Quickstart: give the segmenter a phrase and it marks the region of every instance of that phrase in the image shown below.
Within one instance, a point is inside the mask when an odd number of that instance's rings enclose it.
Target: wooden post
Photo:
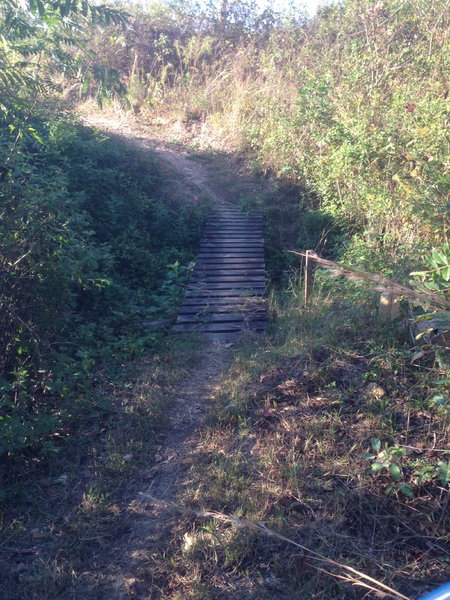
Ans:
[[[381,294],[378,315],[381,322],[387,322],[392,320],[397,317],[400,311],[400,306],[399,297],[391,293],[387,292]]]
[[[305,254],[306,254],[305,259],[305,272],[304,276],[305,280],[304,285],[305,285],[304,290],[304,301],[306,306],[308,304],[312,295],[313,287],[313,262],[309,256],[310,252],[308,249]]]

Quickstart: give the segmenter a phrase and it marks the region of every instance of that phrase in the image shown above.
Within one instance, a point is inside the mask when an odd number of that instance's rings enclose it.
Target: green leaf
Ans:
[[[434,258],[430,257],[428,257],[425,262],[433,269],[435,269],[439,268],[439,265]]]
[[[390,475],[394,481],[399,481],[402,477],[402,472],[398,464],[394,463],[389,464],[389,469]]]
[[[370,442],[374,452],[377,454],[380,452],[381,447],[381,443],[380,439],[376,438],[371,438]]]
[[[423,314],[419,316],[418,316],[413,320],[416,322],[422,322],[428,320],[432,320],[434,316],[433,314]]]
[[[363,460],[371,460],[375,459],[377,455],[369,453],[362,456]]]
[[[445,254],[436,250],[437,249],[432,249],[432,256],[435,261],[436,261],[437,265],[446,265],[449,263]]]
[[[423,337],[432,332],[433,332],[433,328],[430,328],[425,331],[421,332],[415,336],[415,340],[418,341],[422,339]]]
[[[374,462],[371,466],[370,471],[374,473],[378,472],[383,469],[387,467],[386,463],[382,463]]]
[[[427,271],[415,271],[410,273],[410,276],[425,276],[429,274],[431,272]]]
[[[436,473],[443,487],[446,487],[450,480],[450,463],[448,462],[442,461],[438,461],[438,466],[436,470]]]
[[[398,487],[398,490],[406,496],[411,499],[414,499],[414,495],[413,488],[409,484],[403,483],[399,483],[397,487]]]

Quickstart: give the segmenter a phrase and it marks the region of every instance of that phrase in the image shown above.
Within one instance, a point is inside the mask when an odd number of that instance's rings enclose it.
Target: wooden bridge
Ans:
[[[239,336],[244,330],[265,331],[267,317],[265,303],[263,297],[265,290],[265,274],[263,228],[262,214],[256,213],[245,214],[229,204],[218,207],[207,222],[196,263],[181,307],[173,331],[178,332],[197,332],[206,333],[216,338],[227,339]]]

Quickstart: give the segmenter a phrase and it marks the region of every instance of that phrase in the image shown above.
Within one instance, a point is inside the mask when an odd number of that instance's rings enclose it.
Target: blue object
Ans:
[[[450,583],[448,583],[430,592],[424,596],[418,600],[450,600]]]

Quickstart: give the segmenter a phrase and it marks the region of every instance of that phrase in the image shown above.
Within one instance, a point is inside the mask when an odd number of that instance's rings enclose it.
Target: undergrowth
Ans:
[[[17,461],[3,483],[9,494],[0,511],[0,575],[2,582],[1,597],[7,600],[22,600],[29,597],[44,600],[83,598],[97,600],[104,584],[109,589],[111,574],[108,570],[111,564],[117,562],[119,549],[129,532],[138,509],[138,492],[148,487],[156,475],[155,458],[161,450],[169,413],[172,407],[180,377],[197,365],[200,347],[194,338],[178,336],[176,344],[172,338],[161,340],[150,355],[127,363],[115,372],[110,369],[99,372],[96,399],[79,419],[62,451],[46,460],[30,456],[28,461]]]
[[[184,283],[199,240],[206,210],[164,197],[159,171],[151,155],[82,126],[57,110],[56,104],[53,109],[36,111],[29,121],[39,137],[16,137],[6,131],[2,132],[0,151],[6,164],[0,179],[0,192],[2,200],[0,258],[2,268],[0,349],[1,357],[0,453],[8,460],[16,456],[47,456],[60,451],[72,425],[88,409],[98,369],[141,356],[156,344],[160,333],[144,323],[173,315],[182,296]]]
[[[375,297],[357,285],[324,282],[308,308],[301,306],[300,291],[294,284],[291,293],[272,299],[277,321],[266,340],[243,343],[224,379],[207,426],[199,435],[199,446],[181,502],[196,509],[215,510],[265,524],[278,532],[327,557],[356,568],[413,598],[446,581],[449,565],[449,413],[431,400],[441,389],[435,380],[447,372],[431,362],[411,365],[411,341],[401,325],[380,327],[377,321]],[[182,518],[170,550],[170,569],[161,564],[161,580],[169,583],[164,598],[244,599],[363,598],[368,591],[343,582],[311,567],[307,552],[295,551],[284,543],[213,519]]]

